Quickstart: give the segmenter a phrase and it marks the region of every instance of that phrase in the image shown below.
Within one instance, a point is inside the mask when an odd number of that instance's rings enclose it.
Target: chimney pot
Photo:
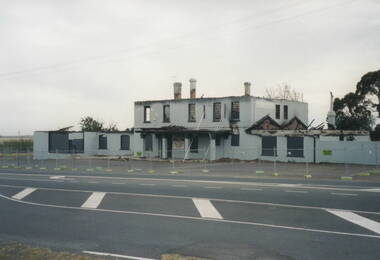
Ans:
[[[245,88],[244,92],[245,90],[244,95],[246,96],[250,96],[251,94],[251,83],[249,82],[244,82],[244,90]]]
[[[192,78],[189,80],[190,84],[190,97],[191,99],[195,99],[196,97],[196,79]]]
[[[181,99],[182,97],[181,98],[181,93],[182,83],[180,82],[174,82],[173,86],[174,88],[174,99],[177,100]]]

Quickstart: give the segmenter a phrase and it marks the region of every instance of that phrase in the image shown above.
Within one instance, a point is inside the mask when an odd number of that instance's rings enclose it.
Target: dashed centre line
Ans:
[[[248,191],[262,191],[262,189],[254,188],[242,188],[239,190]]]
[[[114,182],[110,184],[117,185],[123,185],[127,183],[118,182]]]
[[[331,195],[344,196],[356,196],[359,194],[345,193],[330,193]]]
[[[211,186],[206,186],[203,188],[210,189],[221,189],[221,187]]]
[[[187,185],[172,185],[172,187],[187,187]]]
[[[303,191],[293,190],[285,190],[285,192],[292,193],[309,193],[307,191]]]
[[[154,186],[157,184],[143,183],[138,185],[145,186]]]
[[[25,189],[18,193],[13,196],[12,197],[12,198],[20,200],[24,198],[36,190],[38,189],[35,188],[25,188]]]

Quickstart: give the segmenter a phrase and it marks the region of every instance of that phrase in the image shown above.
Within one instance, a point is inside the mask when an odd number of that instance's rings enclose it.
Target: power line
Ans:
[[[64,63],[60,63],[23,70],[6,73],[0,73],[0,79],[6,79],[19,78],[18,75],[25,76],[24,74],[42,72],[47,70],[51,70],[58,69],[70,66],[93,61],[100,60],[105,60],[111,56],[108,53],[107,55],[95,56],[89,57],[68,62]],[[337,3],[327,6],[298,14],[275,20],[265,23],[253,26],[253,29],[260,29],[276,24],[290,20],[296,19],[305,16],[312,14],[319,13],[336,7],[346,5],[359,0],[352,0],[350,1]],[[194,45],[194,43],[187,43],[180,45],[164,50],[149,51],[136,55],[128,57],[138,57],[160,53],[167,51],[171,51],[179,49],[183,47]],[[239,19],[238,19],[228,23],[224,23],[220,25],[214,26],[219,28],[231,24],[238,23],[251,17],[252,15]],[[126,57],[122,58],[108,60],[108,62],[119,62],[125,60]],[[126,49],[117,51],[117,53],[122,53],[127,52],[133,49],[138,49],[141,47],[136,47],[131,49]],[[212,40],[215,36],[202,39],[195,44],[205,41]],[[233,33],[249,30],[252,26],[251,25],[239,30]],[[177,38],[178,39],[188,37],[189,33],[175,38],[172,38],[171,41]],[[271,9],[273,13],[279,11],[279,8],[275,9]],[[57,72],[70,70],[66,69],[64,70],[57,70]],[[225,34],[224,37],[229,35]]]
[[[42,71],[51,70],[58,68],[66,67],[72,65],[105,59],[113,55],[129,52],[140,49],[144,47],[152,45],[152,44],[146,44],[138,46],[132,48],[122,49],[103,55],[93,56],[87,57],[66,62],[64,62],[43,66],[27,69],[12,72],[0,73],[0,78],[13,78],[13,76],[25,74]],[[208,29],[215,29],[222,28],[228,25],[240,23],[252,18],[262,17],[269,14],[278,12],[298,5],[307,3],[306,1],[302,0],[294,3],[264,10],[262,13],[255,15],[251,15],[247,16],[224,23],[208,27]],[[190,37],[195,34],[199,34],[199,32],[192,32],[190,33],[184,34],[177,37],[173,37],[168,39],[165,39],[153,44],[158,44],[164,41],[172,41],[176,40]]]

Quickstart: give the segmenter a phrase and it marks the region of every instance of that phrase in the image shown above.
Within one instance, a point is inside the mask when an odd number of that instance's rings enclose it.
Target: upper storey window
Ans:
[[[288,118],[288,106],[286,105],[284,105],[284,119],[287,120]]]
[[[221,119],[221,103],[219,102],[213,104],[213,121],[215,122],[219,122]]]
[[[163,108],[163,122],[170,122],[170,105],[164,105]]]
[[[195,104],[189,104],[188,111],[188,121],[191,122],[196,122],[196,115]]]
[[[276,105],[275,110],[275,117],[276,119],[280,119],[280,105]]]
[[[149,106],[144,106],[144,122],[146,123],[150,123],[151,121],[151,107]]]
[[[240,118],[240,105],[239,101],[233,101],[231,104],[231,120],[239,120]]]

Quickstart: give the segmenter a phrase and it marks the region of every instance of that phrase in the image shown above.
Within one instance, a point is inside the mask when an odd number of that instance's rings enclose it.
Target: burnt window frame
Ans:
[[[285,120],[289,119],[288,118],[288,105],[284,105],[283,110],[284,121]]]
[[[144,123],[150,123],[151,121],[151,107],[150,105],[146,105],[145,107],[144,105]],[[149,109],[149,118],[147,118],[148,116],[147,110],[148,111]]]
[[[188,104],[188,122],[196,122],[196,105],[195,103],[192,103]],[[194,112],[193,118],[194,117],[192,120],[191,115],[191,111],[192,113],[191,107],[195,108],[194,109],[193,113]]]
[[[240,119],[240,101],[232,101],[231,104],[231,120],[234,121],[239,121]],[[237,110],[236,107],[236,103],[237,105]]]
[[[278,104],[276,104],[275,107],[275,119],[280,119],[281,113],[281,106]]]
[[[216,102],[214,103],[213,104],[213,122],[220,122],[222,118],[222,106],[221,102]],[[219,118],[217,118],[216,107],[218,104],[219,106]]]
[[[130,150],[130,135],[121,135],[120,138],[120,150]],[[123,142],[123,138],[126,138],[127,141],[124,140],[124,142]]]
[[[169,104],[165,104],[164,106],[163,104],[163,122],[166,123],[170,123],[170,106]],[[167,108],[168,110],[168,116],[165,112]]]

